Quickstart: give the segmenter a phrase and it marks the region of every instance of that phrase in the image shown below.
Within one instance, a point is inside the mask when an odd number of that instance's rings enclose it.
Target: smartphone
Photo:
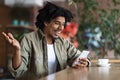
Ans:
[[[79,57],[80,58],[87,58],[87,57],[89,53],[89,51],[85,50],[83,50]]]
[[[87,57],[90,52],[86,50],[83,50],[81,54],[80,53],[79,58],[87,58]],[[72,66],[75,66],[73,65],[77,64],[79,63],[75,61]]]

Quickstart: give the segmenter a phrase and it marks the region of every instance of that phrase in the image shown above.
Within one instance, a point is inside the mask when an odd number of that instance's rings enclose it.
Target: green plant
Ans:
[[[73,4],[77,11],[77,16],[80,18],[78,22],[80,26],[78,30],[78,32],[77,36],[79,41],[80,47],[79,49],[87,49],[85,48],[91,49],[97,52],[95,53],[98,54],[98,57],[104,58],[107,52],[107,50],[114,50],[114,53],[116,57],[120,54],[120,10],[118,6],[120,3],[118,0],[114,0],[108,1],[106,0],[102,2],[103,1],[93,0],[68,0],[69,4]],[[99,46],[95,46],[91,44],[89,44],[90,39],[96,41]],[[97,40],[94,35],[98,35],[98,31],[101,32],[101,36],[98,37],[101,39]],[[89,39],[86,35],[85,36],[83,35],[88,33],[90,36],[90,34],[95,37],[90,38]],[[105,8],[101,6],[102,3],[106,3],[106,7]],[[78,6],[80,5],[84,6],[82,7]]]

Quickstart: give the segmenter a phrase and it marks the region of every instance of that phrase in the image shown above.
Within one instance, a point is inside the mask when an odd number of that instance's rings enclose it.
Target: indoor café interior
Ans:
[[[0,0],[0,80],[119,80],[120,68],[120,0]],[[45,26],[51,27],[52,21],[59,19],[52,27],[55,29],[55,25],[63,26],[64,27],[52,31],[52,29]],[[20,45],[21,50],[19,56],[14,59],[13,58],[17,46],[18,49]],[[10,40],[16,40],[19,45],[19,41],[23,36],[23,42],[18,46],[14,45]],[[46,36],[52,38],[53,38],[52,47],[47,44],[44,43],[49,43],[49,41],[46,41]],[[44,12],[44,7],[48,2],[48,6],[45,15]],[[51,11],[54,10],[54,6],[57,10],[48,16]],[[41,32],[36,35],[31,36],[32,33]],[[49,69],[56,70],[49,74]],[[44,25],[44,28],[40,29],[39,25]],[[13,63],[18,61],[19,65],[16,67],[14,66],[18,65]],[[49,59],[55,64],[49,64]],[[26,54],[20,54],[26,50]],[[23,76],[27,76],[27,78],[20,78]],[[57,11],[60,7],[60,12],[57,13]],[[60,36],[60,41],[57,42],[57,40]],[[62,10],[67,12],[63,14]],[[65,15],[70,13],[73,15]],[[39,37],[39,41],[35,40]],[[58,44],[61,40],[62,44]],[[12,62],[8,62],[10,58]],[[36,56],[36,53],[41,54]],[[12,66],[14,70],[10,67],[8,66]],[[32,41],[30,40],[34,40],[34,44]],[[42,43],[43,47],[40,47]],[[49,68],[49,65],[53,67]],[[43,23],[44,24],[40,24],[40,22]],[[19,60],[22,61],[23,62],[19,62]],[[55,14],[55,16],[51,16]],[[24,69],[23,71],[22,73],[22,69]],[[40,65],[36,66],[33,65]],[[44,76],[41,75],[44,74]],[[53,36],[58,36],[56,37]],[[46,48],[48,49],[43,49]],[[16,52],[17,55],[17,50]],[[48,54],[45,53],[50,53]],[[26,57],[23,56],[28,56]],[[30,63],[29,61],[30,58]]]

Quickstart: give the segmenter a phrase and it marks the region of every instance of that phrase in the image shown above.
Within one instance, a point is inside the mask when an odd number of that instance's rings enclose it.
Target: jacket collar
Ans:
[[[45,35],[41,29],[38,29],[37,32],[41,40],[43,37],[45,37]]]
[[[41,39],[45,38],[45,36],[44,32],[40,29],[37,30],[39,31],[37,31],[40,38]],[[60,37],[58,37],[58,38],[53,41],[58,42]]]

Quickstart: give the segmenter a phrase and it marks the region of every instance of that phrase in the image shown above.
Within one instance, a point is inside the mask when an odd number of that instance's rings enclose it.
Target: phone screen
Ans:
[[[87,58],[87,57],[89,53],[90,52],[85,50],[83,51],[82,52],[79,57],[82,58]]]

